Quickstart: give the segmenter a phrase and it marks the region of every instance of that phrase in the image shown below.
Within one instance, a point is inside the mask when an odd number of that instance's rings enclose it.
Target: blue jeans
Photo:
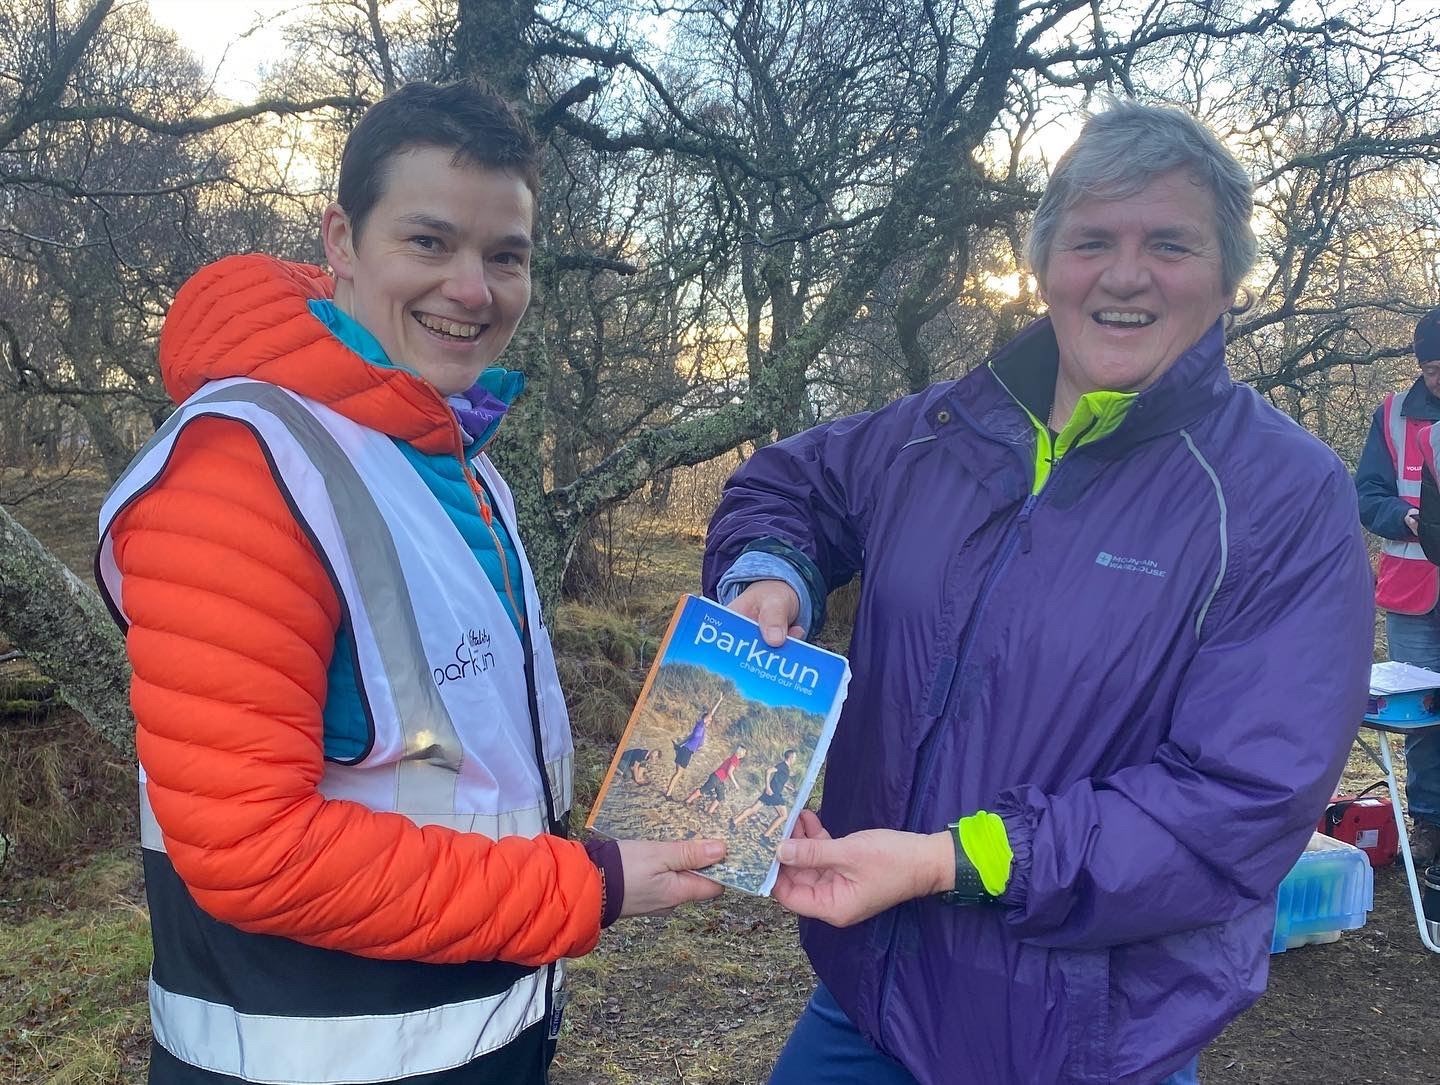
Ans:
[[[1407,736],[1405,744],[1407,806],[1412,818],[1440,825],[1440,734]],[[1387,639],[1390,659],[1440,672],[1440,607],[1426,615],[1386,614]]]
[[[769,1078],[769,1085],[917,1085],[914,1077],[897,1062],[872,1046],[849,1020],[823,985],[818,986],[787,1041]],[[1185,1067],[1157,1085],[1198,1085],[1198,1056]],[[956,1083],[960,1085],[981,1085],[977,1083]]]

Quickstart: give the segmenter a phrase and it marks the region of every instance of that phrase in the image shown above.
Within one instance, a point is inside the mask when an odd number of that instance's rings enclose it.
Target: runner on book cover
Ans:
[[[722,694],[708,711],[704,711],[697,719],[689,735],[684,739],[671,739],[675,749],[675,768],[664,792],[666,798],[671,797],[675,784],[688,766],[692,757],[704,745],[707,727],[713,720],[715,714],[724,698]]]
[[[724,798],[727,784],[731,783],[731,777],[747,754],[746,748],[742,745],[737,745],[731,754],[714,769],[705,783],[694,789],[685,800],[686,805],[692,805],[703,795],[709,797],[711,801],[705,809],[706,815],[713,815]]]
[[[618,774],[627,775],[636,783],[642,785],[648,782],[647,766],[652,762],[658,761],[661,751],[657,748],[636,747],[625,751],[619,759]]]
[[[729,822],[730,829],[736,829],[763,807],[767,807],[775,812],[774,818],[761,835],[762,840],[772,844],[771,834],[785,823],[788,811],[785,789],[791,785],[793,768],[797,752],[794,748],[785,750],[781,760],[769,771],[764,789],[755,802]]]

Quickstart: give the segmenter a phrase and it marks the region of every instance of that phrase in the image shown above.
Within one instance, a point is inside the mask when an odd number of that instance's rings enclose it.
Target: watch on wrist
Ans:
[[[987,892],[978,871],[967,855],[960,839],[959,822],[946,826],[954,849],[955,865],[955,887],[941,894],[942,903],[957,906],[993,903],[997,899]]]

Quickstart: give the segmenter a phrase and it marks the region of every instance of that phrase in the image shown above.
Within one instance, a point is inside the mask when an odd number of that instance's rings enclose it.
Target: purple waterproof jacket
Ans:
[[[1372,639],[1371,581],[1350,479],[1332,451],[1227,374],[1219,324],[1135,401],[1113,434],[1067,453],[1039,494],[1031,497],[1036,433],[1009,388],[1053,388],[1057,347],[1048,320],[1025,329],[986,367],[878,410],[825,425],[758,451],[730,480],[711,525],[704,572],[707,592],[747,546],[781,554],[831,589],[862,573],[849,696],[830,750],[820,818],[834,836],[880,826],[930,833],[982,807],[1002,815],[1016,856],[1008,888],[996,906],[951,907],[934,898],[914,900],[846,930],[805,921],[801,938],[817,973],[858,1028],[926,1085],[980,1085],[1118,1082],[1151,1085],[1188,1061],[1264,990],[1278,884],[1297,859],[1337,778],[1365,706]]]

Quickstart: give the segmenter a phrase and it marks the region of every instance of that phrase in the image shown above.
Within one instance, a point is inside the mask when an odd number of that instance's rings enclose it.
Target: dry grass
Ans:
[[[585,600],[560,603],[550,627],[564,691],[576,735],[613,745],[621,735],[680,595],[698,592],[704,531],[690,524],[674,523],[639,506],[628,508],[616,515],[622,525],[608,542],[612,553],[604,560],[617,571],[614,578],[592,585]]]
[[[593,605],[569,603],[560,605],[551,626],[561,684],[576,732],[603,742],[617,742],[639,693],[646,673],[658,647],[666,619],[655,613],[642,623]]]
[[[11,845],[0,875],[0,896],[6,896],[6,882],[26,881],[30,897],[50,898],[55,892],[40,888],[48,881],[63,881],[70,865],[94,851],[132,841],[136,830],[136,770],[103,742],[93,737],[82,720],[68,710],[56,710],[42,722],[7,722],[0,726],[0,826]]]
[[[149,1041],[145,1003],[145,983],[150,961],[149,929],[143,909],[115,897],[51,915],[37,915],[21,923],[0,925],[0,1072],[6,1082],[52,1085],[119,1085],[140,1080],[143,1053]],[[113,881],[113,869],[101,874],[102,884]]]

